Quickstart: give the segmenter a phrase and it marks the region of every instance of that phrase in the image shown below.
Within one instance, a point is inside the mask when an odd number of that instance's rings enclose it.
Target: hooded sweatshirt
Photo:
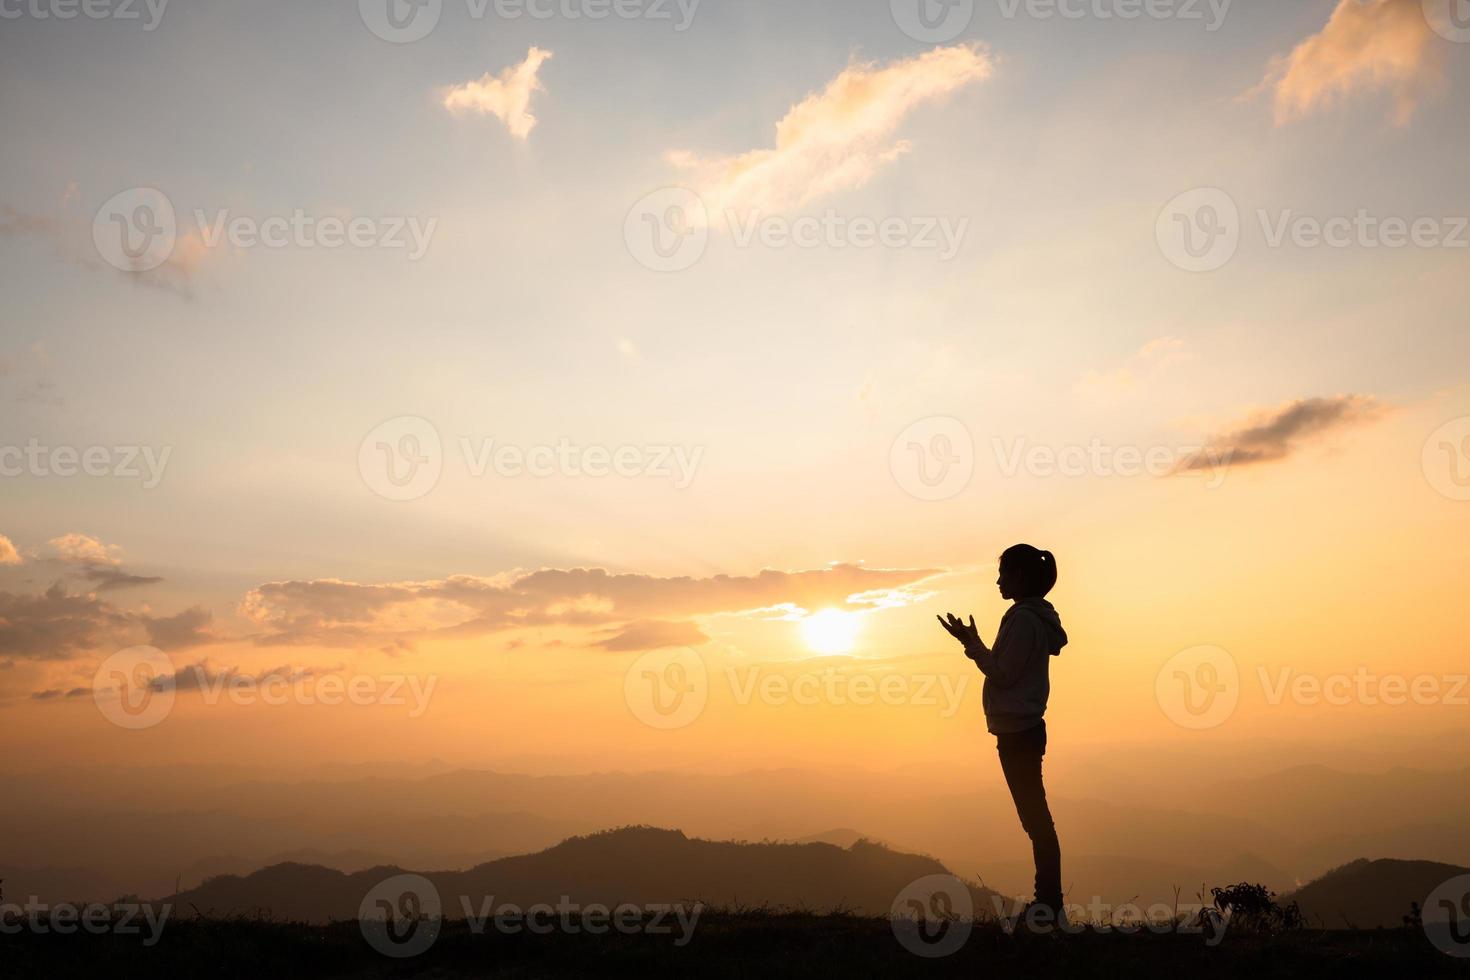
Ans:
[[[1051,657],[1058,656],[1069,640],[1055,608],[1042,597],[1016,601],[1002,619],[993,650],[978,649],[971,655],[985,676],[982,699],[989,732],[996,734],[1021,732],[1037,726],[1043,719],[1050,693],[1049,664]]]

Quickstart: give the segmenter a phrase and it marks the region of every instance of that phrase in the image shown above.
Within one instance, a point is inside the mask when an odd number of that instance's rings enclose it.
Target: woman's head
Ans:
[[[1019,544],[1006,550],[1000,557],[998,585],[1002,598],[1015,600],[1045,597],[1055,585],[1057,580],[1057,570],[1055,558],[1049,551],[1040,550],[1025,544]]]

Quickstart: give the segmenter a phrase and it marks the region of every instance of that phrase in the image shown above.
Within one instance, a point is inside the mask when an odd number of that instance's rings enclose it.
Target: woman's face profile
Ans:
[[[997,584],[1000,594],[1003,599],[1014,599],[1013,592],[1014,585],[1013,580],[1013,574],[1008,572],[1003,564],[999,570],[999,574],[997,580]]]

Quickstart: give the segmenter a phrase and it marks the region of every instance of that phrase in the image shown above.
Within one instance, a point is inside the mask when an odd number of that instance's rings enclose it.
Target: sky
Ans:
[[[600,769],[800,762],[887,765],[966,752],[983,737],[978,677],[933,619],[942,610],[974,614],[989,637],[1005,608],[993,589],[996,555],[1020,540],[1054,551],[1062,574],[1054,598],[1073,640],[1053,670],[1055,722],[1077,745],[1441,729],[1464,721],[1462,596],[1470,567],[1470,393],[1463,293],[1470,240],[1463,95],[1470,81],[1468,12],[1443,0],[862,2],[362,3],[97,3],[82,14],[62,0],[0,0],[0,495],[0,716],[28,762],[445,758],[470,765],[542,751]],[[326,677],[360,682],[360,703],[320,704]],[[133,694],[168,706],[137,717],[115,708]],[[1383,678],[1421,686],[1402,704]]]

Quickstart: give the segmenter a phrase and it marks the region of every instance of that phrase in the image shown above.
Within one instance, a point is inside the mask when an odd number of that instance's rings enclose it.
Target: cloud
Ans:
[[[149,686],[156,691],[173,690],[179,692],[231,689],[252,689],[267,683],[280,683],[293,684],[305,680],[342,671],[344,666],[295,668],[288,665],[267,669],[251,674],[237,666],[215,670],[207,660],[183,667],[172,674],[155,677],[149,681]]]
[[[58,700],[70,700],[92,695],[92,689],[88,687],[75,687],[68,689],[55,689],[33,692],[30,696],[31,700],[41,701]]]
[[[1138,394],[1144,384],[1153,382],[1169,367],[1191,359],[1192,355],[1187,352],[1185,342],[1177,337],[1165,336],[1149,342],[1132,355],[1122,367],[1106,372],[1090,370],[1078,381],[1076,388],[1077,394],[1084,400],[1093,404],[1111,406],[1128,400]]]
[[[4,535],[0,535],[0,565],[19,565],[24,560],[10,539]]]
[[[213,614],[205,608],[197,606],[167,617],[156,617],[140,613],[136,618],[146,629],[149,644],[165,651],[185,649],[216,642],[217,638],[212,632]]]
[[[71,659],[102,649],[117,649],[145,641],[164,650],[177,650],[220,641],[211,631],[212,613],[199,606],[168,617],[123,610],[94,593],[74,594],[59,580],[40,595],[0,591],[0,656],[42,661]],[[92,571],[105,576],[115,575],[127,580],[146,580],[109,567],[93,567],[82,577],[88,577]]]
[[[537,76],[541,65],[554,56],[552,52],[532,47],[523,63],[504,69],[498,76],[488,73],[481,78],[446,88],[442,105],[454,114],[473,113],[494,115],[504,123],[512,136],[521,140],[526,140],[538,121],[528,110],[532,92],[545,91]]]
[[[1248,465],[1285,460],[1305,446],[1333,432],[1375,421],[1388,411],[1376,398],[1360,395],[1343,395],[1333,397],[1308,399],[1292,402],[1266,413],[1253,416],[1231,433],[1213,442],[1209,452],[1194,456],[1181,465],[1181,472],[1213,469],[1220,459],[1230,465]]]
[[[195,228],[180,229],[172,251],[162,264],[150,270],[124,271],[102,261],[95,251],[90,223],[71,217],[56,217],[21,211],[6,205],[0,205],[0,237],[34,240],[48,244],[57,256],[83,269],[124,276],[134,284],[166,290],[186,299],[193,299],[193,282],[197,270],[210,251]],[[44,398],[48,393],[41,389],[34,396]]]
[[[65,659],[105,644],[128,626],[128,617],[94,596],[68,594],[59,582],[39,596],[0,592],[0,654],[38,660]]]
[[[1396,123],[1407,125],[1425,91],[1440,82],[1439,51],[1421,0],[1341,0],[1322,31],[1299,44],[1289,56],[1275,59],[1255,93],[1274,90],[1276,124],[1284,125],[1358,94],[1391,92],[1396,100]]]
[[[116,567],[92,566],[79,573],[78,577],[92,583],[98,591],[107,591],[153,584],[161,582],[162,577],[137,575]]]
[[[121,561],[116,553],[120,551],[120,547],[113,545],[106,545],[97,539],[82,533],[73,532],[52,539],[48,542],[62,562],[96,566],[113,567],[120,565]]]
[[[48,543],[56,560],[68,565],[80,566],[74,577],[91,583],[97,591],[107,591],[153,584],[163,581],[160,577],[133,574],[122,568],[119,546],[105,544],[99,540],[83,533],[73,532],[51,539]]]
[[[268,583],[248,592],[239,612],[263,631],[255,640],[264,644],[380,645],[384,639],[418,637],[433,634],[475,636],[521,628],[555,624],[574,627],[647,626],[649,621],[685,619],[703,615],[750,612],[779,606],[871,608],[890,597],[907,602],[905,590],[939,570],[882,570],[853,565],[836,565],[827,569],[791,572],[766,570],[752,576],[660,577],[638,574],[613,574],[601,569],[553,569],[489,578],[462,575],[434,581],[362,584],[333,579]]]
[[[991,75],[994,65],[982,48],[971,46],[936,48],[922,55],[880,67],[872,63],[852,64],[825,87],[792,107],[777,125],[774,149],[756,149],[734,157],[704,159],[684,150],[669,154],[670,161],[687,172],[693,186],[711,210],[737,209],[778,211],[801,206],[816,198],[865,185],[880,168],[910,150],[910,143],[892,137],[910,111]]]
[[[709,637],[693,623],[647,620],[627,624],[623,627],[605,630],[606,638],[595,642],[596,646],[615,652],[633,651],[638,652],[673,647],[687,647],[698,646],[708,642]]]
[[[346,668],[340,664],[331,667],[313,666],[298,668],[286,665],[251,673],[237,666],[215,669],[206,659],[180,668],[173,673],[156,676],[148,680],[148,686],[155,692],[199,693],[206,692],[216,696],[227,690],[254,690],[266,685],[292,685],[308,680],[340,672]],[[67,700],[96,695],[117,694],[117,687],[96,688],[78,687],[67,690],[53,689],[34,692],[29,697],[37,701]]]

